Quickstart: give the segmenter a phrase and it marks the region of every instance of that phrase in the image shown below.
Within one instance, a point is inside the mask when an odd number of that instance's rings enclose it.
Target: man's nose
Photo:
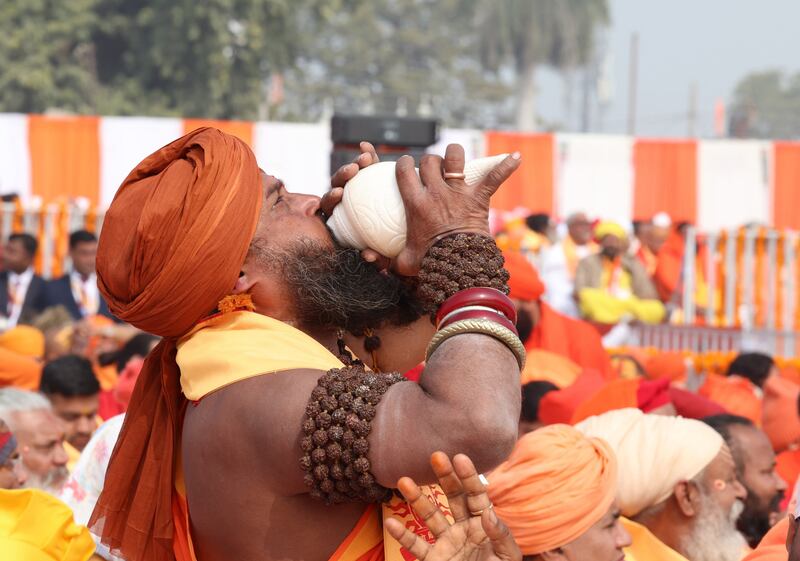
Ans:
[[[321,198],[313,195],[291,194],[293,207],[307,216],[314,216],[319,211]]]

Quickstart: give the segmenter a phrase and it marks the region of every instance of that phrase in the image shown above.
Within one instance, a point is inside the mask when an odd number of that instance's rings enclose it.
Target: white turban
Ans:
[[[675,417],[645,414],[638,409],[618,409],[585,420],[574,427],[589,437],[601,438],[608,442],[618,458],[618,480],[617,500],[622,513],[625,517],[633,517],[649,507],[659,504],[671,495],[676,484],[694,478],[719,454],[724,442],[722,437],[711,427],[700,421]]]

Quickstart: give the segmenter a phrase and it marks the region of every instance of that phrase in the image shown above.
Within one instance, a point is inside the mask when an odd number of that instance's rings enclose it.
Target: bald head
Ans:
[[[569,235],[577,245],[586,245],[591,239],[592,234],[591,223],[586,214],[582,212],[577,212],[569,216],[566,221]]]

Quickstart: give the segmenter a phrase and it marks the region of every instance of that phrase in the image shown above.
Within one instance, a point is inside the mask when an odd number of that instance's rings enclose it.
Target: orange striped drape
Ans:
[[[46,202],[56,201],[67,194],[71,197],[87,197],[94,206],[98,203],[100,188],[100,154],[98,129],[99,117],[55,117],[39,115],[30,115],[28,121],[29,144],[31,161],[31,172],[32,192]]]
[[[693,140],[648,140],[635,140],[634,147],[634,218],[640,220],[649,220],[659,212],[667,212],[675,223],[685,221],[696,223],[697,215],[697,142]]]
[[[492,199],[492,207],[501,210],[512,210],[517,207],[523,207],[535,212],[554,213],[554,159],[555,149],[554,136],[550,134],[529,134],[498,132],[486,132],[486,154],[493,155],[507,153],[520,152],[522,157],[521,167],[501,187]]]
[[[779,229],[800,229],[800,190],[800,142],[774,142],[773,208],[773,222],[775,227]]]
[[[254,143],[253,139],[254,133],[254,123],[249,121],[210,120],[208,119],[184,119],[183,123],[184,131],[184,135],[198,128],[205,127],[214,127],[226,133],[236,136],[245,142],[253,149]]]

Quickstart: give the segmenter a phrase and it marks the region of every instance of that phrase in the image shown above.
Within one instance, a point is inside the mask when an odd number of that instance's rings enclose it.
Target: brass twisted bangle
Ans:
[[[516,357],[520,370],[524,367],[526,359],[526,352],[524,346],[517,335],[505,327],[488,319],[467,319],[457,321],[436,332],[429,343],[426,354],[426,360],[430,360],[431,356],[442,343],[448,339],[457,335],[468,333],[475,333],[484,334],[493,337],[504,344]]]

